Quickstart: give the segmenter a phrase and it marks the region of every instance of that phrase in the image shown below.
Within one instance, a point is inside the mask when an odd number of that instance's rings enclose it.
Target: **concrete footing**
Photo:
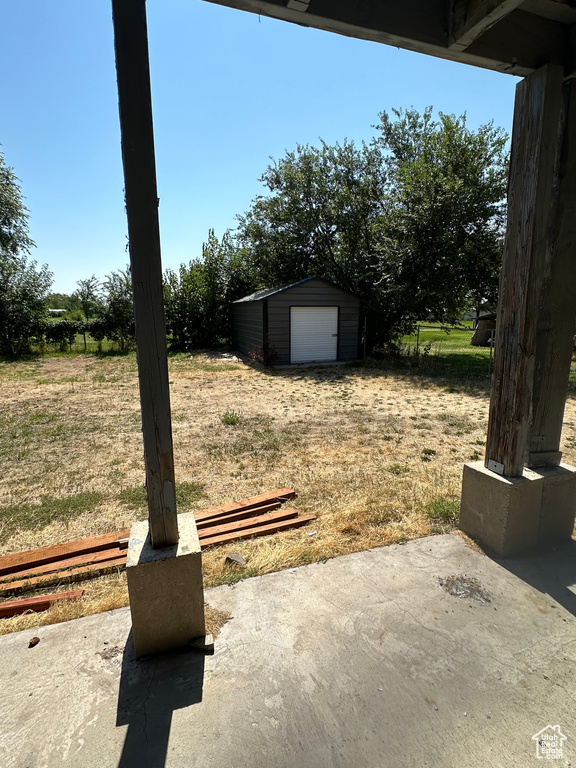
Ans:
[[[135,522],[131,528],[127,560],[127,578],[135,653],[137,658],[187,646],[195,639],[206,635],[205,625],[201,551],[193,513],[178,515],[178,521],[180,538],[177,545],[154,550],[151,546],[147,521]]]
[[[569,540],[573,530],[576,513],[576,468],[563,464],[556,466],[533,469],[525,468],[522,477],[506,478],[486,469],[482,461],[464,465],[459,528],[498,555],[504,557],[521,555],[534,549],[538,546],[558,544]]]

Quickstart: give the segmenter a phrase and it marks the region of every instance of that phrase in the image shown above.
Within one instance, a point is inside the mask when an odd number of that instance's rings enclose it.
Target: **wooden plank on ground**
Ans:
[[[46,574],[107,561],[123,556],[123,548],[117,545],[107,549],[60,560],[49,563],[15,571],[0,578],[0,585],[8,582],[31,577],[37,575]]]
[[[293,489],[287,487],[285,488],[277,489],[252,497],[195,512],[194,515],[197,522],[221,516],[230,512],[245,510],[260,506],[264,504],[279,501],[285,501],[291,499],[296,498],[297,494]]]
[[[279,509],[281,506],[281,501],[272,503],[253,508],[245,509],[215,518],[211,518],[195,521],[198,531],[218,525],[236,521],[255,516]]]
[[[289,508],[254,517],[241,521],[235,521],[227,524],[217,525],[198,531],[199,537],[201,544],[204,539],[211,538],[218,535],[238,531],[270,524],[281,521],[296,518],[299,513],[294,509]]]
[[[303,515],[292,519],[252,528],[246,530],[219,535],[201,541],[201,545],[202,549],[212,546],[236,540],[248,539],[253,537],[262,536],[293,528],[299,527],[315,519],[315,515]]]
[[[28,568],[52,562],[76,555],[94,552],[114,546],[116,542],[129,537],[129,529],[122,530],[93,537],[64,543],[24,552],[6,555],[0,558],[0,576],[14,572],[24,568]]]
[[[7,618],[30,611],[37,612],[47,610],[54,602],[78,598],[85,594],[83,589],[73,591],[56,593],[48,595],[43,595],[38,597],[0,602],[0,618]]]
[[[0,595],[5,594],[9,594],[39,589],[63,581],[76,581],[89,578],[93,578],[104,574],[110,571],[118,569],[123,570],[126,566],[126,553],[123,556],[104,562],[70,570],[59,571],[55,573],[42,575],[38,577],[26,578],[16,581],[0,584]]]

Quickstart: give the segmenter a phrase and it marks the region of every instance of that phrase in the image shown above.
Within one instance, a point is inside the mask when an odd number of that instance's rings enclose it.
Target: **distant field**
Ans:
[[[475,347],[470,344],[473,333],[473,324],[470,320],[461,325],[466,325],[468,329],[459,329],[447,328],[439,324],[422,324],[418,333],[402,337],[402,342],[407,354],[415,354],[417,348],[420,356],[427,356],[434,359],[436,363],[456,373],[460,372],[465,375],[489,375],[491,371],[490,356],[490,347]]]

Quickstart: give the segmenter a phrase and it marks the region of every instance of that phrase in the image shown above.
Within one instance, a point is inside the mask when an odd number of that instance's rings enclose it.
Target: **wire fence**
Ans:
[[[491,375],[493,364],[494,330],[481,328],[477,329],[467,325],[450,326],[421,324],[417,326],[414,334],[404,337],[402,343],[405,354],[417,358],[423,362],[427,358],[434,366],[469,375]]]

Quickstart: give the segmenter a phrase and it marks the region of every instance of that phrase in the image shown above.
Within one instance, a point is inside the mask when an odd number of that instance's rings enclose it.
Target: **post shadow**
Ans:
[[[117,768],[165,768],[173,711],[194,705],[202,701],[205,660],[204,653],[188,649],[154,656],[146,660],[136,660],[131,630],[127,640],[123,656],[117,710],[116,726],[128,725],[124,744]]]
[[[574,616],[576,616],[576,595],[569,587],[576,587],[576,541],[572,540],[555,547],[545,549],[536,553],[518,558],[492,558],[500,565],[523,581],[542,593],[547,594]]]

